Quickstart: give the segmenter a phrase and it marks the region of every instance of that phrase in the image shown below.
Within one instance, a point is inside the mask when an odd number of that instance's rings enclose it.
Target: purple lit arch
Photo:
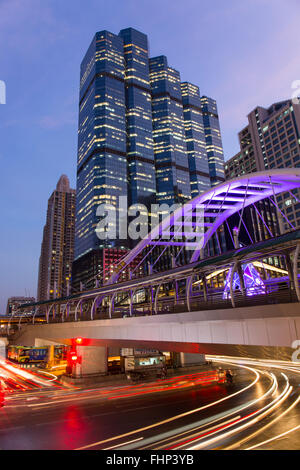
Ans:
[[[193,249],[190,263],[194,262],[199,259],[201,251],[223,223],[231,216],[243,211],[247,207],[267,198],[274,204],[279,212],[285,217],[278,207],[275,196],[283,192],[288,192],[300,187],[300,169],[292,168],[286,169],[258,172],[224,182],[204,192],[167,217],[129,252],[119,262],[107,284],[111,284],[117,282],[121,272],[127,267],[143,252],[143,257],[139,264],[147,259],[155,246],[165,246],[165,250],[169,246],[185,246]],[[172,231],[172,227],[181,224],[188,232],[188,227],[195,228],[195,242],[186,241],[185,243],[176,241],[176,233]],[[205,221],[194,223],[195,213],[199,205],[203,205]],[[163,240],[163,234],[167,229],[174,237],[169,240]],[[202,233],[200,237],[197,229],[201,226]],[[148,246],[148,252],[144,254]]]

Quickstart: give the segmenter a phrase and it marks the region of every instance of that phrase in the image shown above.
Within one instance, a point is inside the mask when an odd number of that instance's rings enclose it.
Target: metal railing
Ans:
[[[162,296],[158,298],[156,313],[152,302],[137,303],[132,305],[132,315],[130,315],[130,307],[129,303],[125,305],[118,304],[111,313],[108,305],[95,308],[93,320],[114,319],[128,317],[138,317],[142,316],[172,314],[183,313],[188,311],[188,307],[186,295],[181,295],[175,300],[175,296]],[[255,295],[247,295],[247,291],[243,293],[237,289],[234,293],[235,308],[265,305],[273,305],[285,303],[297,303],[297,296],[295,291],[288,283],[282,282],[273,283],[271,282],[266,285],[265,292]],[[219,288],[211,289],[207,290],[206,300],[204,297],[204,293],[199,291],[192,293],[189,303],[189,311],[193,312],[198,311],[204,311],[224,309],[233,309],[232,305],[231,298],[224,298],[223,289]],[[77,321],[91,321],[90,309],[90,305],[78,315]],[[63,322],[69,323],[75,321],[75,314],[74,310],[70,309],[69,315],[63,317]],[[32,318],[28,317],[20,319],[17,332],[23,325],[32,323]],[[49,323],[62,323],[62,316],[51,317],[49,319]]]

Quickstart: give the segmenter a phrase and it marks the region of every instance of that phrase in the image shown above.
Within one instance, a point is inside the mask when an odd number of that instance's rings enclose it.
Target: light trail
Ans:
[[[195,446],[190,447],[186,450],[197,450],[211,445],[217,442],[222,439],[228,438],[228,437],[241,431],[256,423],[269,414],[281,405],[287,398],[291,394],[293,387],[289,385],[288,379],[284,374],[286,381],[286,386],[282,393],[275,399],[271,403],[251,414],[251,416],[259,415],[255,418],[246,423],[240,426],[235,429],[209,440]],[[241,419],[240,422],[244,421],[248,419],[250,415]],[[201,441],[203,439],[199,436]],[[218,431],[214,432],[217,433]]]
[[[277,380],[274,374],[269,374],[272,379],[272,384],[265,394],[260,397],[253,400],[242,406],[231,409],[228,413],[224,412],[219,415],[212,416],[211,419],[209,418],[202,420],[197,423],[193,423],[177,429],[171,432],[165,433],[155,437],[145,439],[144,444],[150,444],[158,441],[157,439],[159,436],[159,443],[160,447],[156,449],[164,449],[161,445],[165,442],[169,441],[173,436],[177,437],[185,435],[189,432],[192,432],[200,429],[226,418],[242,411],[246,409],[260,401],[264,400],[268,396],[274,393],[278,386]],[[143,449],[152,448],[149,446],[143,446]]]
[[[211,445],[214,444],[222,439],[225,439],[232,435],[242,431],[242,430],[246,429],[256,423],[268,414],[270,414],[274,409],[269,409],[263,413],[259,416],[249,422],[244,424],[233,430],[216,437],[205,442],[199,445],[199,443],[195,446],[187,448],[187,450],[199,450],[205,446],[206,448]],[[290,388],[288,391],[282,399],[282,400],[271,408],[276,408],[281,405],[281,403],[292,393]],[[261,410],[260,410],[243,418],[237,421],[241,422],[247,420],[251,416],[261,413]],[[212,435],[218,433],[218,429],[215,433],[212,433]],[[231,425],[226,426],[231,428]],[[235,424],[237,423],[232,423]]]
[[[255,385],[259,381],[260,375],[256,370],[246,366],[240,366],[249,370],[255,374],[256,378],[250,384],[238,391],[225,397],[214,402],[184,413],[180,414],[145,427],[134,430],[124,434],[86,445],[76,449],[77,450],[82,450],[100,445],[113,440],[117,440],[140,432],[158,427],[164,424],[166,424],[187,416],[191,415],[225,401],[244,392]]]
[[[300,396],[298,396],[298,397],[292,404],[289,408],[288,408],[276,418],[255,433],[248,437],[250,438],[245,439],[239,443],[247,442],[246,441],[251,439],[256,435],[264,431],[275,423],[288,413],[298,404],[300,400]],[[282,437],[282,434],[278,435],[273,438],[248,448],[245,450],[251,450],[255,448],[265,444],[265,443],[270,442],[279,438]],[[283,434],[288,434],[299,428],[300,428],[300,425],[299,425]]]
[[[271,442],[287,435],[299,429],[300,429],[300,425],[297,426],[287,431],[272,438],[266,441],[260,443],[256,445],[246,449],[247,450],[252,450],[256,448]]]
[[[120,444],[110,447],[103,449],[104,450],[109,450],[121,447],[122,446],[133,443],[139,441],[143,440],[143,437],[141,437],[127,442],[125,443]]]

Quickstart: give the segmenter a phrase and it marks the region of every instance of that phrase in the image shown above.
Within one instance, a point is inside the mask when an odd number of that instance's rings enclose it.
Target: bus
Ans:
[[[48,347],[35,347],[13,346],[8,346],[7,355],[8,359],[19,364],[30,363],[39,363],[43,361],[47,358],[48,352]]]

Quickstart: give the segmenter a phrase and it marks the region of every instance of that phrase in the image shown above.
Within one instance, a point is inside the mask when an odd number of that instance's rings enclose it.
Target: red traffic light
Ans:
[[[82,362],[82,357],[77,355],[76,351],[72,350],[68,352],[67,361],[70,366],[77,364],[81,364]]]
[[[81,337],[77,337],[76,339],[75,337],[75,343],[78,345],[82,344],[83,340]]]
[[[72,350],[70,352],[69,350],[67,357],[67,361],[70,363],[76,363],[78,357],[76,351]]]

